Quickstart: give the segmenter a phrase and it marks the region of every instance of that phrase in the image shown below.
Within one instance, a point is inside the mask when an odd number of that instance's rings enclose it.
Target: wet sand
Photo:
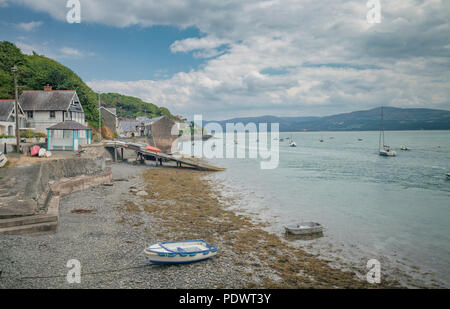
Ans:
[[[0,288],[183,288],[192,289],[201,288],[376,288],[398,287],[397,283],[384,281],[380,284],[372,285],[357,277],[356,273],[343,271],[330,266],[331,262],[292,246],[278,236],[264,230],[264,224],[256,222],[253,218],[230,209],[235,203],[233,199],[223,196],[213,181],[207,179],[211,172],[202,172],[183,168],[142,166],[129,164],[112,164],[113,185],[87,189],[63,197],[60,206],[60,221],[57,233],[31,236],[0,235]],[[149,244],[166,240],[203,239],[218,247],[218,254],[213,258],[197,263],[178,265],[151,265],[142,251]],[[81,284],[69,284],[66,279],[68,269],[66,265],[70,259],[78,259],[82,265]]]
[[[245,269],[242,275],[246,277],[247,283],[241,287],[252,288],[386,288],[399,286],[397,282],[384,282],[374,285],[358,278],[356,273],[345,271],[331,267],[329,262],[303,250],[292,246],[278,236],[265,231],[263,223],[256,223],[249,216],[238,214],[228,208],[233,204],[233,199],[223,197],[220,191],[215,189],[213,182],[205,178],[209,173],[186,169],[164,168],[148,170],[142,175],[146,182],[145,190],[150,194],[142,200],[142,204],[144,211],[160,221],[158,236],[167,240],[192,239],[204,239],[219,247],[219,255],[214,259],[220,259],[224,256],[232,257],[232,263]]]

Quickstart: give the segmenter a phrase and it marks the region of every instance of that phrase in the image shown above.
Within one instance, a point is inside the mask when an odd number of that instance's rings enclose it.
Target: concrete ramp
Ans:
[[[174,162],[180,167],[184,166],[193,168],[204,171],[221,171],[225,170],[225,169],[206,164],[206,163],[195,160],[184,158],[178,158],[172,155],[167,154],[159,152],[149,151],[151,150],[146,149],[147,144],[121,141],[109,141],[103,143],[105,148],[113,148],[116,158],[117,156],[117,149],[130,149],[135,151],[138,156],[145,157],[153,157],[157,160]]]

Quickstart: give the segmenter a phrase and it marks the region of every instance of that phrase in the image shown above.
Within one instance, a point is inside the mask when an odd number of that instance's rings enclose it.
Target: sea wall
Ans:
[[[5,192],[0,196],[0,202],[3,212],[20,213],[19,209],[22,208],[22,204],[26,205],[28,215],[33,208],[35,213],[45,212],[51,197],[51,190],[55,183],[61,181],[66,184],[60,187],[63,192],[68,193],[71,179],[76,182],[72,185],[72,190],[75,191],[99,183],[107,183],[111,181],[111,171],[109,170],[109,176],[104,174],[108,172],[106,165],[106,161],[104,156],[86,156],[82,157],[74,156],[65,158],[61,158],[50,160],[45,159],[41,162],[35,163],[25,163],[15,167],[9,168],[4,168],[0,170],[0,189]],[[74,178],[82,176],[79,180]],[[99,176],[98,181],[94,180]]]

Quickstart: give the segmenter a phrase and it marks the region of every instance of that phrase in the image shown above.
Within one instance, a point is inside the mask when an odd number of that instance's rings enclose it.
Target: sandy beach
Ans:
[[[211,180],[206,179],[209,173],[171,167],[135,166],[131,164],[112,164],[114,182],[112,186],[102,186],[70,194],[62,199],[60,207],[60,222],[57,234],[26,236],[0,235],[0,247],[6,248],[0,252],[0,288],[376,288],[397,287],[398,283],[385,281],[374,286],[358,278],[356,274],[333,268],[328,261],[297,248],[292,247],[279,237],[264,230],[264,225],[256,222],[249,217],[228,209],[234,201],[223,196]],[[219,251],[216,257],[199,263],[169,266],[152,265],[147,262],[143,249],[150,243],[183,239],[203,239],[218,247]],[[81,284],[69,284],[66,279],[68,269],[66,265],[71,258],[81,262]]]

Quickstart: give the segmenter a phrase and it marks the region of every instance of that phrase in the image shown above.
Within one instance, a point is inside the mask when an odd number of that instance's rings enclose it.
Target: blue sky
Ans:
[[[120,93],[134,96],[170,109],[174,113],[191,118],[194,113],[202,114],[205,119],[223,119],[240,116],[274,115],[281,116],[319,116],[372,108],[380,106],[419,107],[450,109],[450,22],[450,2],[443,0],[370,0],[380,2],[380,23],[371,23],[367,16],[372,9],[366,0],[228,0],[220,1],[198,0],[132,0],[81,0],[81,24],[69,24],[66,19],[67,11],[66,0],[0,0],[0,40],[12,41],[27,54],[34,50],[58,61],[72,69],[95,91]]]
[[[178,72],[187,72],[198,67],[202,63],[202,59],[197,59],[188,53],[170,53],[170,46],[174,41],[193,36],[200,36],[199,32],[194,26],[184,30],[169,26],[155,26],[149,27],[133,26],[125,28],[119,28],[93,23],[70,24],[66,22],[53,19],[46,13],[37,12],[24,6],[10,4],[12,5],[0,9],[0,18],[1,22],[0,39],[13,42],[26,44],[36,48],[36,52],[46,54],[72,69],[85,80],[98,79],[113,79],[121,81],[145,79],[160,79],[169,77]],[[74,57],[57,51],[56,46],[72,48],[78,51],[82,54]],[[29,31],[17,25],[21,23],[31,23],[36,21],[43,23]]]

